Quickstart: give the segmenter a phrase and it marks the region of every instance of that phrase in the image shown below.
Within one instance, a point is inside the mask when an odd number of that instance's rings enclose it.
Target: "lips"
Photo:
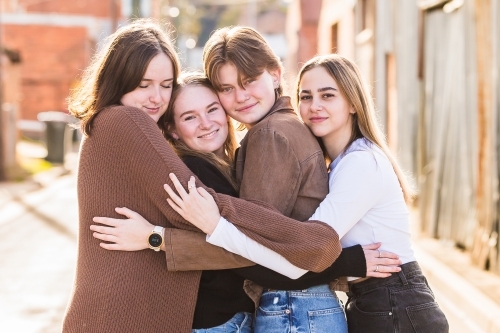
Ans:
[[[311,123],[319,123],[329,118],[327,117],[313,117],[309,119]]]
[[[148,112],[153,113],[157,113],[160,109],[160,107],[153,108],[145,107]]]
[[[247,111],[254,107],[254,106],[258,104],[256,103],[249,105],[236,109],[236,111],[241,112]]]
[[[216,130],[215,130],[209,133],[199,136],[198,137],[198,138],[203,139],[207,139],[212,137],[216,135],[215,134],[220,130],[218,129]]]

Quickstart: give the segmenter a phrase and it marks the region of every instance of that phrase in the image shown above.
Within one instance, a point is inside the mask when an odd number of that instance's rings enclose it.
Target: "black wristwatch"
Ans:
[[[164,228],[160,226],[155,226],[151,234],[149,235],[148,240],[149,248],[154,250],[155,251],[160,251],[160,248],[163,243],[163,232]]]

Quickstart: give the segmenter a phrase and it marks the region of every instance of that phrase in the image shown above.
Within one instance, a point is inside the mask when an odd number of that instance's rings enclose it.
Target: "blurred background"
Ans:
[[[452,324],[452,332],[500,332],[499,190],[499,138],[500,83],[498,75],[500,60],[500,4],[498,0],[71,0],[0,0],[0,332],[58,332],[71,289],[76,257],[77,221],[75,177],[80,132],[67,126],[75,121],[67,114],[66,98],[102,40],[121,26],[136,18],[151,17],[169,21],[184,68],[201,68],[202,48],[214,29],[230,25],[254,26],[266,39],[285,65],[289,94],[293,96],[295,77],[302,63],[317,54],[338,53],[355,60],[371,85],[380,121],[385,130],[390,146],[412,178],[419,195],[411,208],[417,256]]]

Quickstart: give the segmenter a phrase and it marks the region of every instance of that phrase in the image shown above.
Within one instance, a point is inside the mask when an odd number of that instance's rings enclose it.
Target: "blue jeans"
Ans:
[[[232,318],[225,323],[221,325],[215,327],[203,329],[193,329],[191,333],[252,333],[253,316],[254,315],[246,312],[240,312],[235,314]]]
[[[303,290],[287,291],[265,290],[260,300],[260,305],[256,312],[254,333],[323,333],[328,332],[343,333],[347,333],[347,323],[343,309],[335,293],[331,291],[328,285],[321,285]]]
[[[418,263],[414,261],[401,266],[402,270],[387,278],[372,278],[359,283],[351,284],[346,307],[346,314],[349,326],[349,333],[363,333],[367,332],[374,333],[400,332],[409,333],[447,333],[449,329],[447,319],[434,299],[434,295],[420,269]]]

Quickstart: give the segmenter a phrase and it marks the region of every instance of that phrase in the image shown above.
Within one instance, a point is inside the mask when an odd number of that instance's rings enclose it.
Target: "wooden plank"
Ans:
[[[492,116],[493,112],[492,104],[493,82],[491,73],[493,54],[491,35],[492,35],[491,14],[492,7],[491,0],[475,0],[476,20],[477,77],[478,79],[478,135],[479,145],[478,168],[478,180],[476,193],[477,197],[478,229],[474,245],[472,256],[472,261],[480,267],[485,267],[489,253],[490,235],[492,227],[494,207],[493,194],[493,186],[492,153],[495,148],[493,144]]]

